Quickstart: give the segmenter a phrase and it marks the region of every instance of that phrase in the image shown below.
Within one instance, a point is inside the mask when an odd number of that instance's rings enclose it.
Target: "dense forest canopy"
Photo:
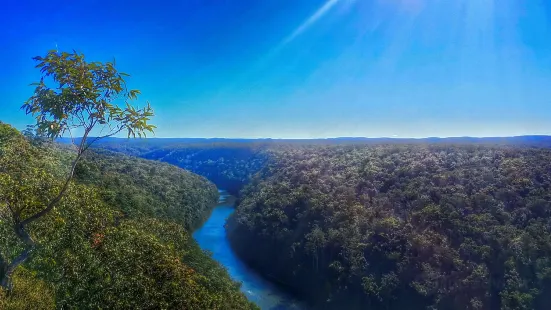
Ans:
[[[227,190],[235,196],[264,165],[268,158],[267,150],[285,148],[301,148],[307,146],[364,145],[380,145],[384,144],[397,145],[444,145],[455,144],[488,145],[488,144],[509,146],[514,145],[529,147],[551,147],[551,137],[545,136],[521,136],[517,137],[476,138],[468,137],[446,138],[403,139],[397,138],[341,138],[319,139],[232,139],[214,138],[210,139],[192,138],[158,138],[133,140],[114,138],[108,138],[97,142],[96,147],[123,153],[133,156],[170,163],[206,177],[213,182],[220,188]],[[60,142],[67,143],[71,141],[67,139],[60,139]]]
[[[239,285],[231,280],[225,270],[202,251],[191,237],[190,230],[203,221],[217,202],[218,194],[215,186],[203,178],[170,165],[103,152],[88,154],[76,168],[76,183],[68,189],[66,196],[52,212],[30,226],[29,232],[39,245],[33,253],[33,259],[18,268],[14,275],[13,288],[9,293],[0,290],[0,309],[102,308],[209,309],[248,309],[255,308],[239,290]],[[40,203],[41,195],[60,186],[54,179],[66,172],[67,164],[74,156],[71,150],[50,144],[34,145],[9,125],[0,124],[0,178],[2,195],[8,190],[23,192],[29,208]],[[0,255],[7,260],[13,259],[23,246],[14,233],[6,205],[0,202]]]
[[[551,302],[551,161],[551,149],[504,146],[463,145],[391,145],[369,146],[347,146],[324,146],[282,147],[270,150],[270,160],[241,193],[241,201],[229,224],[229,236],[236,250],[251,265],[295,290],[320,308],[349,309],[361,308],[390,309],[547,309]]]

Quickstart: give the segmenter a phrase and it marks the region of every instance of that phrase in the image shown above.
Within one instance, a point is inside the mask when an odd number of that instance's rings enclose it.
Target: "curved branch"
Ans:
[[[71,166],[71,169],[62,188],[56,197],[49,202],[46,208],[35,214],[27,218],[21,222],[21,225],[25,226],[30,223],[40,218],[50,212],[60,201],[68,189],[70,183],[73,177],[76,166],[82,155],[79,150],[79,152],[76,157]]]
[[[123,129],[122,127],[117,130],[110,133],[102,136],[94,137],[91,142],[84,147],[84,151],[85,151],[95,142],[102,139],[106,138],[111,137],[121,132],[124,128]]]
[[[85,130],[85,133],[82,138],[78,147],[77,151],[77,155],[72,164],[68,175],[62,188],[56,197],[49,202],[46,208],[22,221],[20,225],[24,226],[42,217],[50,212],[60,201],[68,189],[70,183],[74,175],[75,168],[83,153],[86,149],[85,147],[87,138],[92,128],[90,127]]]

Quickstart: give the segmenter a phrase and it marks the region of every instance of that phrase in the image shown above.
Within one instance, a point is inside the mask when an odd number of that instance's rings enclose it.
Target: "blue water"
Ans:
[[[218,205],[213,211],[209,218],[202,227],[195,231],[193,236],[200,246],[203,249],[211,252],[214,259],[226,267],[230,275],[234,280],[242,283],[241,290],[250,300],[258,305],[261,309],[272,310],[280,310],[287,309],[297,310],[305,308],[299,302],[287,294],[276,285],[268,280],[264,279],[253,270],[247,267],[236,255],[231,248],[227,238],[224,226],[228,217],[234,212],[234,206],[232,200],[227,200],[230,196],[224,191],[220,191],[220,200]]]

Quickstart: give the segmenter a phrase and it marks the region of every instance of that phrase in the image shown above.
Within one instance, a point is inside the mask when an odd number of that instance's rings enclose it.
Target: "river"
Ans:
[[[224,226],[228,218],[233,212],[235,207],[234,204],[235,199],[224,191],[220,191],[220,199],[219,203],[203,226],[195,231],[193,236],[200,246],[203,249],[211,252],[214,259],[224,266],[230,275],[234,280],[242,283],[241,289],[248,299],[255,303],[263,310],[299,310],[305,308],[298,301],[285,292],[275,284],[262,277],[253,270],[245,265],[236,255],[231,248],[226,235],[226,230]]]

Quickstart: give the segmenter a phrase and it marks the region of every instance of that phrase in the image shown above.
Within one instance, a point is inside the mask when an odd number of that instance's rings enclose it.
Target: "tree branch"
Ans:
[[[82,155],[85,149],[85,144],[88,136],[92,128],[86,128],[84,136],[82,138],[77,150],[77,155],[72,164],[68,175],[64,184],[62,188],[56,197],[48,204],[46,208],[35,214],[27,218],[21,222],[21,225],[24,226],[40,218],[50,212],[59,202],[67,190],[71,181],[73,177],[76,166]]]
[[[94,137],[90,143],[85,146],[84,151],[86,151],[92,144],[98,140],[113,136],[117,134],[123,130],[123,128],[119,128],[119,129],[109,134],[102,136]]]

